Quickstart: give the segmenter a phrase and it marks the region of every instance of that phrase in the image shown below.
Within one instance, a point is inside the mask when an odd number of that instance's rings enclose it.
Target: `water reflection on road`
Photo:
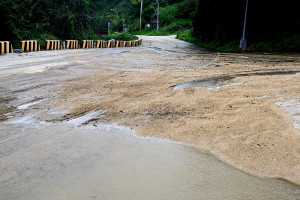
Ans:
[[[173,199],[297,199],[300,195],[300,189],[282,181],[270,179],[262,179],[251,176],[233,168],[221,162],[209,155],[201,153],[191,148],[178,144],[156,139],[144,139],[133,136],[130,128],[120,127],[112,124],[98,127],[90,126],[75,127],[71,124],[64,123],[54,124],[19,124],[6,122],[1,124],[0,129],[0,199],[65,199],[102,199],[110,199],[114,200],[121,199]]]

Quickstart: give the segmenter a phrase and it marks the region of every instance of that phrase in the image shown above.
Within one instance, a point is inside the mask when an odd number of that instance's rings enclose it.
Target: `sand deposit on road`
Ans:
[[[54,107],[69,113],[64,119],[78,117],[94,110],[102,110],[105,117],[89,122],[97,124],[111,122],[130,127],[140,136],[161,138],[180,142],[211,153],[222,160],[238,168],[259,176],[284,178],[300,185],[300,130],[295,128],[297,123],[296,119],[289,115],[287,110],[280,107],[275,103],[291,101],[297,107],[300,97],[300,75],[296,73],[300,68],[300,59],[298,55],[224,54],[206,52],[194,46],[170,37],[144,37],[143,46],[123,53],[100,58],[91,57],[84,61],[83,66],[94,71],[85,76],[71,80],[60,92],[58,96],[48,103],[48,107]],[[203,87],[197,87],[174,90],[175,86],[197,80],[199,84],[204,82]],[[287,75],[279,74],[286,71],[295,72]],[[300,116],[296,111],[292,116]]]

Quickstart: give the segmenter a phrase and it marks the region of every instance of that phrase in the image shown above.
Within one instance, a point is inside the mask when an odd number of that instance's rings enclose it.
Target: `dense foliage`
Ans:
[[[1,36],[1,40],[10,40],[15,41],[33,39],[53,39],[57,38],[64,39],[71,39],[89,37],[93,37],[95,36],[92,28],[95,23],[96,18],[95,17],[94,3],[89,0],[66,0],[62,1],[58,0],[2,0],[0,3],[1,23],[1,27],[4,27],[3,32],[5,33]]]
[[[134,35],[128,33],[124,33],[118,34],[114,33],[110,35],[103,38],[101,39],[106,40],[111,40],[111,39],[123,41],[127,41],[138,40],[138,37]]]
[[[288,0],[283,2],[279,1],[263,0],[265,1],[253,0],[249,0],[246,36],[250,48],[265,50],[286,50],[293,51],[300,50],[300,42],[299,38],[300,20],[298,9],[296,1]],[[203,42],[217,41],[219,46],[234,40],[241,38],[242,34],[246,0],[234,0],[230,1],[222,0],[209,1],[205,0],[199,0],[197,8],[197,14],[194,23],[194,36],[198,37]],[[238,40],[235,45],[238,46]]]
[[[175,33],[179,31],[192,28],[192,22],[194,18],[196,10],[197,0],[159,0],[159,7],[160,5],[159,14],[159,26],[162,31],[171,33]],[[142,22],[142,26],[144,30],[146,23],[156,22],[157,14],[157,4],[156,0],[144,0],[143,3]],[[139,30],[140,20],[139,22],[140,12],[140,0],[132,0],[133,6],[128,16],[128,18],[131,23],[131,30],[134,31]]]
[[[201,45],[215,49],[229,51],[237,49],[242,33],[246,0],[217,0],[213,1],[203,0],[158,0],[160,5],[159,14],[159,32],[155,32],[157,12],[157,0],[143,0],[142,27],[142,32],[139,31],[140,21],[140,4],[141,0],[63,0],[0,0],[0,16],[1,36],[0,40],[8,40],[12,41],[17,45],[20,40],[35,39],[42,41],[49,39],[75,39],[79,40],[86,39],[98,39],[99,36],[103,29],[107,29],[108,20],[111,22],[113,32],[122,32],[122,28],[129,28],[130,31],[136,34],[161,35],[174,34],[178,34],[178,38],[197,43]],[[246,34],[249,49],[262,50],[291,51],[300,51],[300,18],[297,10],[296,1],[288,0],[284,2],[267,0],[263,1],[255,0],[249,0],[248,16]],[[147,29],[145,25],[152,23],[153,27]]]

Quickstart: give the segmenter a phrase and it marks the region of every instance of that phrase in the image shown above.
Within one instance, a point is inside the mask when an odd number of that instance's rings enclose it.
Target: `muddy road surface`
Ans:
[[[188,194],[189,199],[198,199],[202,195],[204,199],[256,199],[273,199],[281,194],[281,199],[299,199],[299,187],[272,178],[284,179],[300,185],[300,54],[239,54],[211,52],[170,36],[159,37],[143,36],[143,46],[129,48],[89,49],[54,51],[44,51],[0,56],[0,177],[0,198],[9,199],[121,199],[125,196],[129,199],[183,199]],[[163,184],[168,192],[160,189]],[[260,177],[252,177],[244,172]],[[232,166],[224,165],[220,160]],[[173,144],[166,141],[179,142]]]

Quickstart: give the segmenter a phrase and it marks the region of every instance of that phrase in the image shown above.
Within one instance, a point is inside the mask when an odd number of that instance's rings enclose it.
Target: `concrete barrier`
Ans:
[[[142,39],[137,39],[139,40],[129,41],[122,41],[118,40],[114,41],[108,41],[98,40],[97,43],[96,48],[110,48],[127,47],[134,47],[138,46],[142,44]]]
[[[10,41],[0,41],[0,54],[11,53],[13,53],[13,50],[12,45]]]
[[[108,41],[108,43],[107,47],[110,48],[115,48],[116,47],[116,43],[118,42],[115,41]]]
[[[137,39],[139,40],[129,41],[118,41],[120,40],[112,41],[108,41],[98,40],[95,47],[94,44],[93,40],[83,40],[83,48],[109,48],[128,47],[135,47],[141,45],[142,45],[142,39]],[[40,45],[38,41],[34,40],[23,40],[25,41],[21,41],[21,51],[23,52],[36,51],[40,51]],[[61,50],[62,48],[62,42],[59,40],[46,40],[46,50]],[[10,41],[0,41],[0,54],[11,53],[13,53],[13,50],[12,45]],[[66,40],[66,49],[79,49],[80,47],[78,40]]]
[[[138,41],[138,45],[142,45],[142,39],[139,39]]]
[[[116,41],[116,46],[117,48],[120,47],[120,41]]]
[[[121,47],[126,47],[126,41],[120,41],[121,45]]]
[[[97,42],[96,48],[107,48],[107,41],[99,40]]]
[[[46,40],[46,50],[62,50],[62,42],[59,40]]]
[[[66,40],[66,49],[79,49],[80,48],[78,40]]]
[[[92,40],[83,40],[83,48],[94,48],[94,41]]]
[[[21,41],[21,51],[23,52],[36,51],[40,51],[40,45],[38,41],[34,40],[24,40],[26,41]]]

